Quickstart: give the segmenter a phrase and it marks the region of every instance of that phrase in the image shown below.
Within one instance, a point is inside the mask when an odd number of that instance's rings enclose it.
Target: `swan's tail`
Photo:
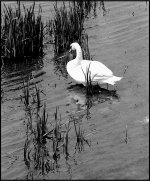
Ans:
[[[103,83],[107,83],[113,85],[118,81],[119,81],[124,77],[122,77],[113,76],[103,81]]]

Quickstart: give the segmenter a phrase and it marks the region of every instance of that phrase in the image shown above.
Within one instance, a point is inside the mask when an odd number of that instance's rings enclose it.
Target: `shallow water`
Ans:
[[[25,115],[20,97],[22,94],[22,77],[26,78],[29,74],[38,74],[32,83],[37,83],[44,93],[41,98],[46,105],[50,120],[54,119],[53,115],[57,106],[64,122],[68,120],[68,118],[71,113],[77,116],[80,114],[83,115],[82,122],[86,137],[91,143],[91,147],[86,146],[84,151],[69,160],[67,164],[61,159],[59,171],[47,175],[46,179],[149,179],[149,92],[149,20],[149,2],[120,2],[110,2],[106,1],[105,6],[107,12],[104,17],[102,11],[98,11],[97,17],[90,16],[85,23],[86,30],[89,36],[89,48],[94,60],[100,61],[110,68],[116,76],[123,76],[124,78],[115,85],[119,99],[113,97],[104,103],[100,103],[96,100],[94,104],[89,111],[90,119],[86,118],[85,94],[82,90],[70,77],[66,78],[58,71],[56,71],[56,67],[51,60],[54,56],[49,46],[46,50],[46,54],[43,60],[25,66],[21,64],[19,67],[11,66],[7,68],[2,76],[1,84],[4,93],[1,105],[1,169],[2,179],[25,179],[28,173],[28,171],[24,163],[23,152],[24,143],[26,138]],[[41,2],[45,18],[49,18],[49,12],[50,4],[45,4],[49,2]],[[128,140],[127,145],[124,140],[125,138],[126,124],[128,132]],[[109,90],[114,90],[110,84]],[[102,87],[107,88],[104,84]],[[31,89],[34,89],[32,84]]]

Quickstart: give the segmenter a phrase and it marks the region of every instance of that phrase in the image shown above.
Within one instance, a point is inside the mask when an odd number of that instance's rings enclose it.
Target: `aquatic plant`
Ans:
[[[73,6],[76,6],[80,7],[80,9],[82,9],[84,13],[85,18],[89,17],[87,16],[91,13],[92,9],[94,13],[94,16],[96,16],[96,9],[98,2],[96,1],[75,1],[75,0],[71,2],[75,5]]]
[[[54,49],[56,54],[59,54],[69,49],[71,43],[76,42],[77,42],[82,46],[84,43],[84,39],[88,39],[87,34],[85,34],[84,25],[85,18],[87,18],[87,16],[91,11],[91,9],[93,9],[95,14],[97,3],[98,2],[92,1],[71,1],[71,4],[69,1],[69,10],[63,1],[63,5],[59,8],[57,6],[57,1],[54,5],[54,18],[53,20],[49,20],[49,23],[47,23],[47,27],[51,40],[54,44]],[[85,51],[87,50],[89,54],[89,52],[88,47],[86,47]],[[103,4],[103,8],[104,6],[103,0],[99,5]],[[87,42],[86,45],[88,45]]]
[[[56,73],[62,73],[60,74],[66,78],[67,78],[66,64],[67,64],[70,59],[70,57],[68,53],[68,51],[70,48],[70,44],[74,42],[78,42],[81,46],[83,51],[83,58],[87,59],[91,59],[90,53],[88,45],[88,36],[85,32],[84,27],[84,21],[85,19],[84,10],[83,6],[78,5],[78,3],[70,3],[74,5],[69,5],[69,10],[68,8],[63,1],[63,5],[59,8],[58,9],[57,4],[58,3],[54,4],[54,19],[50,20],[49,19],[49,23],[47,23],[47,28],[49,33],[50,41],[53,42],[54,46],[55,57],[53,59]]]
[[[79,153],[80,152],[84,150],[84,143],[86,143],[90,148],[90,145],[87,139],[85,139],[84,134],[84,132],[80,124],[80,122],[76,122],[76,118],[75,120],[74,117],[72,117],[74,125],[74,127],[76,135],[76,141],[75,152],[75,154],[77,149]],[[77,125],[78,123],[78,127],[77,129]]]
[[[30,103],[29,98],[30,98],[29,89],[29,82],[28,80],[25,86],[25,81],[23,81],[23,91],[24,97],[23,95],[24,100],[24,104],[26,109],[28,109]]]
[[[46,137],[43,137],[43,136],[48,130],[47,125],[48,115],[46,112],[46,105],[45,103],[41,113],[41,114],[38,112],[36,112],[37,116],[35,117],[37,122],[36,127],[33,127],[32,132],[29,133],[27,129],[27,138],[25,142],[24,149],[24,160],[26,165],[30,171],[30,173],[34,171],[41,171],[41,174],[44,175],[50,171],[54,169],[53,166],[52,160],[52,156],[50,154],[49,149],[46,145],[47,141]]]
[[[4,4],[3,12],[2,14],[1,35],[1,56],[4,60],[4,64],[6,60],[7,61],[11,62],[12,61],[19,62],[30,57],[37,57],[42,55],[43,53],[43,23],[41,19],[41,7],[39,6],[38,14],[36,18],[34,9],[35,7],[35,2],[28,8],[30,9],[26,8],[23,4],[23,8],[24,12],[21,11],[20,3],[18,3],[16,8],[15,10],[9,6],[8,7]]]
[[[81,50],[82,48],[83,59],[88,60],[92,60],[92,55],[91,57],[90,52],[88,44],[88,35],[89,34],[85,33],[81,36]]]
[[[32,101],[31,99],[32,95],[29,90],[30,86],[30,80],[29,78],[27,82],[24,81],[26,80],[23,80],[23,96],[21,96],[21,100],[24,104],[25,113],[27,120],[27,124],[26,122],[27,128],[27,130],[30,130],[30,132],[33,132],[33,124],[32,126],[33,121],[33,117],[34,109],[32,109]]]
[[[2,59],[1,70],[1,78],[4,72],[4,64]],[[1,104],[3,101],[4,95],[4,91],[2,87],[1,88]]]
[[[69,60],[70,60],[70,56],[69,56],[68,52],[61,55],[57,56],[55,56],[52,60],[54,63],[54,70],[55,74],[59,75],[60,77],[60,75],[66,78],[68,77],[68,72],[67,74],[66,66]]]
[[[128,134],[127,130],[127,126],[126,124],[125,136],[125,141],[126,145],[128,142]]]
[[[67,10],[65,3],[62,4],[64,5],[59,8],[58,9],[57,4],[54,4],[54,19],[50,21],[51,27],[50,31],[53,36],[54,47],[55,51],[56,54],[64,52],[69,49],[71,43],[76,41],[80,41],[84,27],[83,28],[84,18],[83,11],[77,6],[70,6],[69,10]]]
[[[24,82],[24,95],[22,99],[24,98],[24,102],[26,109],[25,108],[26,113],[26,117],[28,120],[27,125],[26,138],[24,146],[24,161],[29,171],[28,176],[33,178],[34,173],[41,173],[43,176],[51,171],[53,171],[58,168],[58,161],[60,160],[62,153],[67,161],[70,156],[69,147],[70,138],[69,134],[71,129],[71,122],[75,123],[74,124],[76,141],[75,150],[75,154],[77,150],[80,152],[84,150],[84,145],[86,142],[90,147],[88,140],[85,138],[83,129],[80,124],[78,120],[71,116],[69,120],[64,123],[62,121],[61,114],[57,111],[59,111],[59,106],[56,106],[56,109],[54,113],[54,120],[49,120],[48,116],[48,112],[46,110],[46,103],[42,104],[40,95],[41,91],[36,85],[33,93],[31,94],[29,91],[30,82],[29,81],[25,84]],[[38,106],[31,107],[35,104]]]
[[[67,125],[65,124],[66,131],[65,132],[63,140],[64,140],[63,145],[63,152],[66,156],[65,157],[67,161],[69,154],[68,148],[69,140],[69,132],[71,128],[70,127],[70,120]]]
[[[36,97],[37,109],[38,110],[39,110],[41,106],[40,92],[41,92],[38,86],[35,84],[35,88],[36,92],[35,90]]]

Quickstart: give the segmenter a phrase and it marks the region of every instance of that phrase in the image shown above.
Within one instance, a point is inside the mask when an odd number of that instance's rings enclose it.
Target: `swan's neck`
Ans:
[[[83,60],[82,52],[81,47],[77,47],[76,50],[76,59],[78,62],[78,63],[82,62],[80,61]]]

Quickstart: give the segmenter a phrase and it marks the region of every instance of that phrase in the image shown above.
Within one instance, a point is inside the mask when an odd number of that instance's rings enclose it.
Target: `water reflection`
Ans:
[[[68,76],[67,69],[66,71],[66,66],[69,61],[73,59],[73,57],[69,52],[65,52],[65,53],[58,56],[55,56],[52,60],[54,63],[54,71],[56,75],[63,76],[65,78],[69,77]]]
[[[70,104],[74,104],[76,108],[75,113],[83,112],[82,113],[87,116],[86,117],[88,120],[90,117],[90,111],[91,107],[95,105],[96,104],[103,103],[107,101],[107,102],[111,104],[115,98],[115,100],[119,100],[119,95],[118,95],[116,90],[110,90],[103,88],[102,88],[98,86],[93,86],[93,90],[94,90],[92,95],[87,95],[86,87],[85,87],[81,84],[74,84],[76,85],[71,85],[67,88],[69,91],[68,98],[69,96]]]
[[[5,63],[3,67],[3,72],[5,76],[5,78],[9,78],[13,77],[17,74],[19,75],[24,72],[29,71],[37,70],[41,69],[42,65],[43,67],[43,62],[42,58],[38,58],[40,59],[32,59],[27,61],[15,63]]]
[[[23,83],[24,79],[26,81],[29,79],[31,79],[30,83],[33,84],[40,82],[41,81],[37,79],[37,80],[33,78],[41,77],[40,76],[45,73],[42,71],[41,70],[43,66],[43,60],[41,59],[34,59],[29,61],[16,64],[15,63],[11,63],[3,65],[3,70],[1,74],[1,90],[3,93],[3,99],[5,102],[5,97],[7,97],[7,101],[8,100],[10,99],[6,96],[5,95],[7,92],[13,92],[17,90],[19,90],[23,88]]]

